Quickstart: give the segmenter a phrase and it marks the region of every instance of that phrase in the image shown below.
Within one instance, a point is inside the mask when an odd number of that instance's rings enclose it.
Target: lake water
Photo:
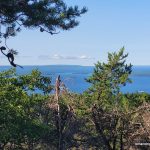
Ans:
[[[89,77],[92,73],[93,71],[93,67],[89,66],[83,66],[69,65],[71,66],[65,65],[55,65],[51,66],[24,66],[24,69],[18,68],[17,69],[17,73],[20,74],[26,74],[31,72],[33,68],[34,69],[39,69],[42,73],[44,76],[48,76],[52,78],[52,83],[54,83],[55,79],[58,75],[60,75],[62,80],[68,88],[70,91],[74,92],[81,93],[87,89],[90,85],[90,84],[85,81],[85,78]],[[134,92],[145,92],[150,93],[150,66],[135,66],[134,65],[133,70],[131,77],[133,83],[129,84],[122,88],[122,91],[126,93],[127,92],[131,93]],[[0,69],[1,72],[3,70],[7,70],[11,67],[5,66],[1,66]]]

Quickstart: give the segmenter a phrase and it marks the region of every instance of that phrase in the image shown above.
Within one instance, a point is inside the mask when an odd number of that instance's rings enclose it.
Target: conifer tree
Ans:
[[[94,72],[93,72],[92,76],[87,79],[88,82],[92,84],[92,85],[88,92],[89,96],[89,98],[94,102],[93,106],[91,110],[92,115],[92,119],[95,125],[96,130],[100,137],[103,148],[103,149],[108,150],[114,150],[118,149],[123,150],[124,143],[123,143],[125,135],[127,135],[126,128],[129,127],[129,123],[131,119],[131,118],[128,117],[128,101],[124,96],[120,89],[121,87],[126,85],[127,82],[131,82],[129,75],[131,74],[132,68],[131,63],[130,65],[126,64],[126,59],[128,55],[129,54],[124,54],[124,48],[121,48],[119,52],[117,54],[116,52],[112,53],[108,53],[108,62],[106,63],[102,63],[98,62],[95,66]]]
[[[70,6],[68,7],[64,1],[65,0],[1,0],[0,3],[0,39],[5,39],[5,40],[11,36],[15,36],[17,32],[20,32],[23,27],[32,29],[36,28],[40,30],[42,32],[47,32],[51,34],[51,35],[59,33],[60,30],[68,30],[74,28],[80,23],[75,19],[85,13],[88,10],[84,7],[81,9],[78,8],[78,6],[73,6],[75,7]],[[0,48],[1,51],[6,49],[10,50],[6,44],[5,42],[5,46],[1,47]],[[10,61],[10,64],[16,68],[16,64],[13,64],[13,61]],[[16,53],[13,51],[11,51],[11,54],[13,55]],[[5,54],[6,58],[7,57],[9,55]],[[10,60],[9,57],[8,60]],[[13,59],[12,57],[11,60]]]
[[[124,47],[120,49],[120,50],[117,54],[116,52],[112,53],[108,53],[108,61],[107,63],[103,63],[99,62],[96,64],[95,65],[94,71],[92,75],[92,76],[87,79],[87,82],[91,83],[92,86],[90,87],[89,92],[92,95],[97,96],[93,99],[97,99],[98,102],[102,104],[107,103],[111,104],[112,103],[112,99],[115,95],[116,98],[118,94],[119,95],[121,91],[120,90],[121,87],[126,85],[126,83],[131,82],[129,75],[131,74],[132,70],[132,65],[130,64],[131,65],[126,64],[126,59],[128,55],[129,54],[124,54]]]

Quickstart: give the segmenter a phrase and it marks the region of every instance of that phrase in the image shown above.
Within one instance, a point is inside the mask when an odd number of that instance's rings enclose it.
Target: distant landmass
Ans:
[[[37,69],[41,71],[44,76],[47,76],[52,78],[52,83],[54,83],[55,79],[58,75],[60,75],[62,80],[68,88],[70,91],[74,92],[81,93],[87,89],[89,88],[90,84],[85,81],[85,79],[89,77],[92,73],[94,68],[93,66],[88,66],[70,65],[53,65],[47,66],[49,65],[45,66],[24,66],[24,69],[18,68],[16,70],[18,74],[26,74],[30,73],[33,69]],[[132,84],[128,84],[124,87],[122,87],[122,91],[126,93],[129,92],[129,93],[136,92],[145,92],[150,93],[150,66],[133,66],[133,71],[131,75],[131,78],[133,82]],[[0,66],[0,71],[2,71],[7,70],[11,68],[10,66]]]

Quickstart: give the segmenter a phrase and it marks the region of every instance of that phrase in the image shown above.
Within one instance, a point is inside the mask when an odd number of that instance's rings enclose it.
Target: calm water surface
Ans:
[[[20,74],[27,74],[31,72],[33,68],[34,69],[39,69],[42,73],[44,76],[48,76],[52,78],[52,82],[54,83],[55,79],[58,75],[60,75],[62,80],[69,89],[73,92],[81,93],[87,89],[90,85],[90,84],[85,81],[85,78],[89,77],[92,73],[93,71],[93,67],[89,66],[77,66],[59,65],[55,65],[53,66],[24,66],[24,69],[18,68],[17,69],[17,73]],[[133,67],[133,71],[131,77],[131,78],[133,82],[132,84],[127,84],[124,88],[123,86],[122,91],[126,93],[127,92],[131,93],[134,92],[146,92],[150,93],[150,66],[135,66]],[[1,66],[0,69],[0,71],[7,70],[12,67],[5,66]]]

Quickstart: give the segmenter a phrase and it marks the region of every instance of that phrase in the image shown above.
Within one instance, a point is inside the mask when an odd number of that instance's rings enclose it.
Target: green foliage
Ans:
[[[70,7],[69,8],[63,0],[39,0],[41,1],[35,0],[1,0],[0,3],[0,10],[1,16],[0,21],[0,25],[7,26],[9,26],[8,27],[5,34],[2,34],[2,30],[1,33],[5,38],[10,36],[14,36],[16,32],[20,31],[22,26],[26,27],[27,28],[40,28],[41,32],[45,31],[51,33],[51,34],[55,34],[57,29],[66,30],[73,28],[78,25],[78,21],[76,21],[76,17],[78,17],[82,14],[84,14],[87,10],[85,7],[80,10],[79,11],[78,6]]]
[[[92,98],[102,105],[103,105],[104,102],[106,107],[106,103],[109,105],[114,103],[113,100],[114,98],[114,101],[118,101],[117,100],[120,94],[120,89],[121,87],[126,85],[127,82],[131,83],[129,76],[131,73],[131,69],[132,67],[130,63],[130,65],[124,64],[126,63],[126,59],[128,55],[129,54],[124,54],[124,48],[121,48],[119,52],[117,54],[116,52],[112,53],[108,53],[108,62],[106,63],[102,63],[98,62],[95,66],[94,72],[93,72],[92,76],[87,79],[87,82],[91,83],[92,85],[88,92],[89,93],[95,98]],[[95,94],[92,94],[93,93]],[[117,96],[118,94],[118,97]]]
[[[13,144],[19,145],[25,143],[30,143],[32,140],[32,144],[37,141],[42,137],[49,133],[51,131],[51,127],[44,124],[42,120],[40,119],[41,115],[41,110],[43,106],[43,105],[47,100],[48,99],[47,95],[36,94],[35,90],[39,89],[44,93],[48,93],[52,90],[50,79],[46,78],[48,77],[43,77],[39,71],[35,70],[29,75],[25,75],[19,76],[16,75],[15,70],[11,70],[4,72],[0,73],[0,133],[1,131],[0,138],[0,143],[4,146],[9,142]],[[35,91],[32,94],[31,91]]]
[[[150,95],[147,93],[134,93],[130,94],[128,93],[126,94],[125,95],[125,96],[128,100],[130,104],[131,107],[137,107],[143,104],[144,103],[149,103],[150,101]]]
[[[86,98],[85,100],[85,104],[92,108],[91,111],[92,114],[91,119],[93,120],[96,130],[100,137],[100,144],[98,148],[111,150],[128,149],[127,146],[129,146],[131,141],[129,139],[133,138],[132,135],[136,134],[136,132],[140,130],[140,126],[137,126],[137,124],[141,124],[140,116],[144,113],[144,108],[137,108],[142,104],[149,101],[149,97],[146,93],[138,94],[140,93],[134,94],[123,94],[120,90],[121,87],[126,85],[127,83],[131,83],[129,76],[131,74],[132,68],[131,64],[129,65],[126,64],[126,59],[129,54],[124,54],[124,47],[118,53],[114,52],[115,53],[108,53],[108,63],[102,63],[98,62],[95,66],[94,72],[93,72],[92,76],[87,79],[88,82],[91,83],[91,87],[87,90],[85,94]]]
[[[30,74],[18,76],[14,69],[3,72],[0,73],[0,145],[0,149],[6,149],[7,146],[10,149],[58,149],[58,145],[60,144],[59,149],[71,149],[75,148],[82,149],[99,149],[110,150],[129,149],[133,143],[142,141],[142,140],[149,141],[150,131],[146,121],[149,119],[150,105],[149,106],[150,99],[150,95],[146,93],[127,93],[125,94],[120,91],[120,88],[130,81],[131,66],[126,64],[126,60],[127,56],[124,52],[124,47],[117,53],[108,53],[108,63],[102,63],[98,62],[95,67],[93,75],[86,80],[92,85],[85,93],[81,94],[70,93],[64,86],[60,89],[60,93],[57,100],[51,91],[55,88],[51,84],[51,79],[42,75],[42,73],[37,70],[33,70]]]

